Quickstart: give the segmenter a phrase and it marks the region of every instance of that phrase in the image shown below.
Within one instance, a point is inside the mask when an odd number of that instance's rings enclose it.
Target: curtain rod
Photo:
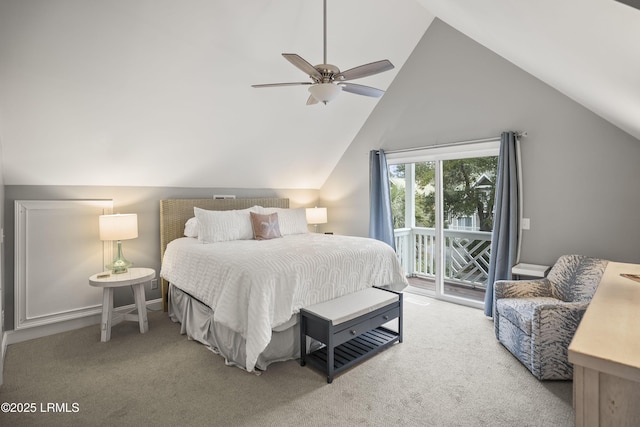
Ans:
[[[385,151],[385,154],[397,153],[401,153],[421,150],[428,149],[446,147],[479,143],[488,142],[498,140],[502,137],[497,135],[496,137],[461,141],[431,145],[427,146]],[[514,132],[517,138],[524,138],[528,136],[528,133],[525,131]]]

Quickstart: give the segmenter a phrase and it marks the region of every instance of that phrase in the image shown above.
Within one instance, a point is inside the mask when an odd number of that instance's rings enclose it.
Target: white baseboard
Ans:
[[[7,333],[3,331],[0,347],[0,385],[4,384],[3,383],[3,370],[5,357],[8,343],[7,342]]]
[[[10,331],[5,331],[3,338],[2,356],[4,356],[6,347],[8,345],[72,330],[78,329],[84,327],[101,323],[101,313],[51,324]],[[157,311],[162,309],[162,299],[156,299],[147,301],[146,302],[147,309]],[[114,308],[115,313],[126,312],[136,308],[134,303],[129,305]]]
[[[7,345],[8,345],[7,341],[8,339],[7,332],[5,331],[2,336],[0,352],[1,352],[0,359],[3,363],[5,357]]]

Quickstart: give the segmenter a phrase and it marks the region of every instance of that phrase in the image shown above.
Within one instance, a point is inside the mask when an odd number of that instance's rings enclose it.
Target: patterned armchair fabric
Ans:
[[[497,339],[527,367],[540,380],[563,380],[572,379],[573,367],[568,361],[568,347],[605,270],[608,261],[579,255],[564,255],[558,259],[546,278],[534,280],[496,281],[494,285],[495,310],[494,317],[494,326]]]

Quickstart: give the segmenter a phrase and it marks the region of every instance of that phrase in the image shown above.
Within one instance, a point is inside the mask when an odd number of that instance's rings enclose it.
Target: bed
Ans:
[[[162,302],[172,320],[181,324],[181,332],[224,357],[227,364],[237,366],[251,372],[262,372],[270,363],[299,358],[299,336],[298,315],[300,308],[339,297],[373,286],[386,286],[400,291],[408,284],[395,253],[388,245],[373,239],[309,233],[303,208],[289,209],[289,199],[273,198],[253,199],[184,199],[160,200]]]

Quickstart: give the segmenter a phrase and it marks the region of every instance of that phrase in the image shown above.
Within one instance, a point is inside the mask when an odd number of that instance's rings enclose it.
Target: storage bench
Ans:
[[[402,294],[385,289],[373,287],[301,309],[300,314],[300,327],[301,367],[307,363],[326,374],[328,383],[332,383],[334,375],[375,354],[397,342],[402,342]],[[306,347],[307,335],[326,345],[308,355]],[[383,326],[386,322],[398,318],[398,332],[394,331]]]

